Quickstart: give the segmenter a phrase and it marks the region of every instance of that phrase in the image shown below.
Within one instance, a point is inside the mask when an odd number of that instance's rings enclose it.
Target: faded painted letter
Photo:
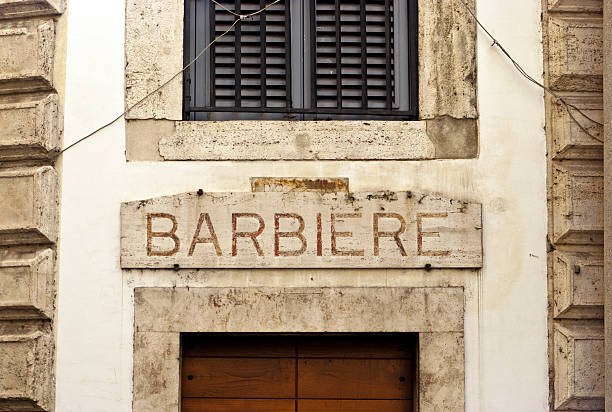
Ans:
[[[292,213],[275,213],[274,218],[275,231],[274,234],[274,252],[275,256],[298,256],[304,253],[307,248],[307,241],[303,234],[305,226],[303,218],[300,215]],[[289,238],[296,238],[300,240],[302,245],[298,250],[281,251],[279,243],[280,237]],[[280,219],[293,219],[298,221],[299,227],[297,231],[289,232],[280,232]]]
[[[373,213],[373,234],[374,252],[374,256],[379,256],[379,237],[393,237],[397,245],[402,256],[407,256],[406,252],[400,238],[400,235],[403,234],[406,228],[406,224],[404,218],[400,214],[396,213]],[[379,218],[392,219],[397,219],[400,223],[400,228],[393,232],[379,231]]]
[[[197,225],[191,244],[189,249],[188,256],[192,256],[194,252],[196,245],[200,243],[209,243],[213,244],[216,252],[217,256],[222,256],[222,252],[215,231],[208,213],[201,213]],[[199,237],[203,221],[206,221],[209,237],[203,238]]]
[[[336,232],[336,218],[342,219],[347,218],[361,218],[363,214],[359,213],[345,213],[337,214],[331,213],[331,250],[333,256],[364,256],[364,250],[338,250],[336,242],[337,238],[342,237],[349,238],[353,236],[353,232]]]
[[[257,238],[262,233],[265,228],[265,224],[263,218],[259,214],[253,213],[232,213],[232,256],[237,256],[237,239],[241,237],[247,237],[251,239],[256,250],[259,256],[265,256]],[[259,225],[258,229],[253,232],[237,232],[237,222],[239,218],[249,218],[258,220]]]
[[[180,247],[180,240],[176,235],[178,225],[175,215],[164,213],[150,213],[146,215],[147,223],[147,256],[171,256],[177,253]],[[169,250],[153,250],[153,238],[168,238],[173,240],[174,244],[174,248]],[[166,219],[172,221],[172,229],[167,232],[154,232],[152,229],[153,223],[153,219]]]
[[[440,236],[439,232],[423,232],[422,225],[423,219],[428,218],[448,218],[448,213],[418,213],[417,216],[417,245],[418,255],[423,256],[446,256],[450,255],[450,251],[446,250],[440,250],[436,251],[432,250],[423,250],[423,237],[438,237]]]

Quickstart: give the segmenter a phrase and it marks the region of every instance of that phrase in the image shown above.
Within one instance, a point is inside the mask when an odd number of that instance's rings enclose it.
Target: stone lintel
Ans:
[[[0,172],[0,222],[0,245],[36,244],[41,243],[54,243],[57,237],[58,227],[58,178],[57,173],[50,165],[38,168],[31,168],[9,169]]]
[[[135,292],[135,319],[137,331],[160,332],[196,332],[200,331],[219,332],[323,332],[327,331],[346,332],[463,332],[463,288],[374,288],[137,288]]]

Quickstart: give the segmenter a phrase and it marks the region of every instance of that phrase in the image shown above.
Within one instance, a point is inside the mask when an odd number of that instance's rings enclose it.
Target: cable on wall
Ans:
[[[474,11],[462,0],[458,1],[463,5],[478,25],[493,42],[491,46],[497,46],[502,52],[512,63],[519,73],[528,80],[539,87],[552,96],[565,107],[570,118],[583,132],[593,139],[603,143],[603,140],[589,132],[583,124],[579,122],[570,109],[572,109],[586,119],[595,125],[603,127],[603,124],[593,119],[573,104],[569,103],[555,91],[546,86],[529,75],[523,68],[509,53],[500,43],[484,26],[479,20]]]
[[[139,100],[133,104],[111,121],[103,125],[87,135],[72,143],[57,153],[56,157],[60,156],[66,151],[115,123],[136,107],[153,95],[162,89],[189,68],[215,43],[230,32],[239,22],[253,16],[261,13],[282,0],[275,0],[260,10],[247,14],[240,14],[233,11],[224,6],[215,0],[211,0],[212,2],[231,14],[238,18],[229,26],[227,30],[218,36],[208,44],[186,65],[172,77]],[[565,107],[571,120],[578,125],[581,130],[590,137],[598,141],[603,143],[603,140],[589,132],[583,124],[578,121],[571,109],[578,113],[583,117],[594,124],[603,127],[603,124],[593,119],[573,104],[567,102],[553,90],[540,83],[526,72],[522,67],[507,51],[500,43],[486,28],[479,20],[473,10],[462,0],[458,1],[463,5],[478,25],[493,42],[491,46],[497,46],[502,52],[512,63],[518,72],[525,78],[539,87],[552,96]]]
[[[87,135],[70,144],[55,155],[58,157],[66,151],[115,123],[123,117],[130,111],[139,105],[147,99],[162,89],[189,68],[215,43],[226,35],[241,21],[261,13],[282,0],[276,0],[261,9],[254,12],[242,15],[234,12],[221,5],[215,0],[210,0],[232,14],[238,17],[228,28],[227,30],[215,38],[208,44],[187,64],[178,72],[155,89],[133,104],[115,118]]]

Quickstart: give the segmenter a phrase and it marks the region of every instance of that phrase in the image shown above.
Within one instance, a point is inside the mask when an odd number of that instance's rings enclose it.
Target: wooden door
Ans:
[[[189,335],[183,336],[182,375],[182,412],[414,412],[415,373],[416,338],[411,334],[309,336],[291,335]]]

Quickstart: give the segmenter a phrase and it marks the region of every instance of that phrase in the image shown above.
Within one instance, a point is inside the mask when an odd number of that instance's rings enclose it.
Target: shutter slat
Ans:
[[[213,101],[220,107],[285,107],[290,94],[287,69],[290,58],[288,54],[288,21],[285,0],[276,4],[265,12],[242,21],[224,37],[217,42],[212,69],[215,80],[213,84]],[[231,2],[225,1],[220,2],[227,8],[241,14],[248,14],[259,10],[267,5],[266,0],[236,0]],[[211,10],[215,24],[214,37],[219,36],[234,22],[235,17],[218,6],[213,4]]]
[[[315,20],[314,24],[315,34],[313,42],[315,52],[314,71],[316,79],[314,94],[316,98],[316,107],[325,108],[356,108],[360,109],[377,108],[391,109],[394,98],[394,83],[393,7],[391,0],[313,0],[315,4]]]

